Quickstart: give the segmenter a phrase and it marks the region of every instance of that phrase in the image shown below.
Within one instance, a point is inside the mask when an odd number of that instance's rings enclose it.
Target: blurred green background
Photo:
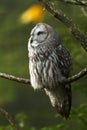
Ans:
[[[72,84],[73,98],[73,100],[71,114],[70,118],[68,120],[64,120],[63,118],[59,116],[51,105],[48,98],[43,91],[38,91],[34,92],[33,88],[31,86],[18,83],[8,80],[0,78],[0,106],[6,109],[11,115],[15,117],[16,120],[18,120],[20,126],[25,130],[30,129],[34,130],[38,129],[45,130],[56,130],[60,129],[61,130],[78,129],[80,130],[87,129],[87,76],[85,76],[85,77],[76,82]],[[32,23],[26,24],[28,25],[23,25],[19,20],[21,13],[27,9],[30,6],[34,4],[39,3],[38,0],[20,0],[22,1],[14,0],[0,0],[0,72],[2,72],[25,78],[29,78],[28,61],[28,56],[27,45],[30,34],[31,29],[36,25]],[[44,21],[42,22],[45,22],[53,26],[55,30],[59,33],[65,46],[69,49],[72,57],[73,66],[72,75],[77,73],[78,72],[82,69],[86,67],[87,63],[87,54],[80,45],[78,41],[76,41],[67,28],[61,23],[54,18],[46,10]],[[56,1],[56,8],[61,8],[66,15],[73,19],[74,23],[83,31],[86,36],[87,34],[87,18],[82,12],[80,7],[73,5],[68,5],[64,3]],[[0,114],[0,130],[4,129],[6,126],[6,129],[9,125],[8,121]]]

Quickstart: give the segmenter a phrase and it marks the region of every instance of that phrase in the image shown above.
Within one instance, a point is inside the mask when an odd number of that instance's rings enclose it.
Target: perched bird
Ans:
[[[39,23],[32,29],[28,44],[29,65],[30,78],[31,84],[34,89],[44,89],[47,95],[49,96],[52,106],[56,108],[58,113],[62,115],[63,117],[68,118],[70,113],[71,105],[71,96],[72,98],[71,89],[71,85],[69,84],[66,85],[62,84],[62,81],[67,78],[69,77],[71,69],[71,57],[69,52],[63,45],[61,39],[57,33],[50,25],[43,23]]]

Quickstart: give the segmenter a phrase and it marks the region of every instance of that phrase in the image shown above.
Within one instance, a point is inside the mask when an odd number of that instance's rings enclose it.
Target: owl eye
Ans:
[[[39,35],[40,35],[44,33],[45,32],[41,32],[41,31],[36,34]]]

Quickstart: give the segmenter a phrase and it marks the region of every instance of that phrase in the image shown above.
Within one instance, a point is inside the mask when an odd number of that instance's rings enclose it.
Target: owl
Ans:
[[[61,39],[57,32],[49,25],[44,23],[38,23],[32,30],[30,36],[28,44],[28,48],[29,64],[29,68],[30,78],[31,84],[34,89],[34,90],[39,89],[43,89],[46,93],[48,96],[53,107],[55,107],[58,113],[63,116],[63,117],[68,118],[70,113],[72,96],[71,91],[71,85],[69,84],[65,85],[63,84],[63,80],[64,80],[70,76],[71,66],[71,57],[69,52],[64,46],[62,43]]]

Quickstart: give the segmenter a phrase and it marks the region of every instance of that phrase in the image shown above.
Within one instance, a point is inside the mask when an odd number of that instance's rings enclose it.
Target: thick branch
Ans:
[[[14,120],[8,113],[7,111],[2,108],[0,108],[0,113],[7,119],[11,126],[13,126],[15,130],[20,130],[19,126],[18,125]]]
[[[4,73],[1,73],[0,71],[0,77],[10,80],[15,81],[20,83],[29,84],[30,86],[30,80],[28,79],[16,77],[15,76]],[[66,84],[74,82],[78,80],[86,75],[87,75],[87,68],[84,69],[75,75],[68,78],[63,81],[63,84]]]
[[[60,0],[62,3],[62,1],[68,3],[68,4],[72,4],[82,6],[87,6],[87,1],[83,0],[82,1],[80,0]]]
[[[60,9],[60,11],[55,9],[54,5],[53,7],[50,1],[48,0],[38,0],[40,1],[44,4],[45,8],[57,19],[59,20],[67,26],[75,38],[80,41],[82,46],[85,50],[86,52],[87,50],[87,37],[81,32],[80,31],[72,21],[72,20],[65,16],[67,15],[63,14],[63,13]]]

